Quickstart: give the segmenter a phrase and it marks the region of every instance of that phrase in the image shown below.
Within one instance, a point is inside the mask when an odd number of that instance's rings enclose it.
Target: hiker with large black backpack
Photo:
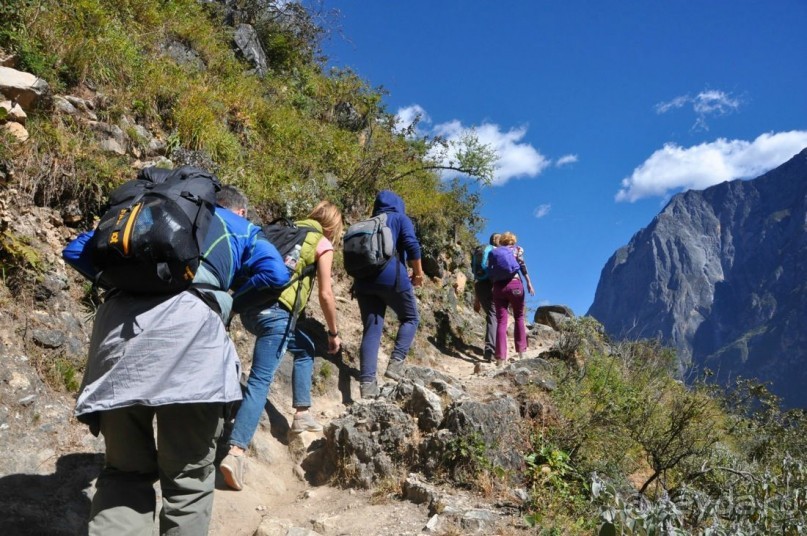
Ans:
[[[235,300],[234,307],[246,329],[256,336],[252,364],[243,399],[239,409],[228,442],[230,450],[219,466],[227,486],[238,491],[243,488],[246,469],[246,450],[258,426],[275,372],[287,350],[294,358],[292,378],[293,406],[296,410],[291,427],[292,432],[320,432],[324,429],[310,414],[312,379],[315,347],[311,338],[297,326],[297,317],[307,305],[315,280],[318,288],[319,303],[326,323],[329,353],[337,353],[341,347],[335,301],[331,281],[331,273],[334,250],[333,242],[340,237],[343,225],[341,213],[337,207],[328,201],[322,201],[312,210],[307,219],[295,222],[279,221],[264,227],[264,233],[283,255],[291,274],[291,283],[279,293],[268,290],[257,290],[240,294]]]
[[[95,315],[85,372],[75,410],[78,420],[89,425],[92,433],[104,435],[106,464],[97,480],[88,529],[90,535],[129,533],[152,534],[156,501],[153,483],[160,481],[162,504],[159,516],[160,534],[207,534],[214,498],[216,444],[223,427],[225,405],[241,399],[239,358],[224,326],[233,301],[228,292],[237,278],[242,289],[284,286],[290,277],[278,252],[245,217],[248,202],[243,194],[231,187],[220,188],[215,176],[191,167],[172,171],[147,169],[137,177],[142,183],[127,183],[121,188],[124,195],[110,199],[116,217],[102,216],[101,223],[125,221],[121,234],[101,226],[74,239],[62,253],[65,261],[91,280],[110,291]],[[119,239],[125,241],[118,260],[98,255],[98,248],[117,247]],[[123,288],[110,284],[112,275],[129,269],[127,263],[140,267],[120,282]],[[195,243],[198,225],[205,220],[201,243]],[[186,263],[181,271],[169,269],[178,258]],[[183,251],[198,252],[184,259]],[[156,441],[152,423],[157,418]]]
[[[497,322],[492,293],[493,289],[493,284],[490,278],[489,261],[490,252],[498,245],[500,234],[494,233],[490,237],[488,245],[480,245],[473,250],[471,261],[471,266],[474,279],[474,312],[481,312],[485,315],[486,325],[483,359],[487,362],[492,362],[495,353]]]
[[[376,376],[378,356],[385,320],[387,306],[395,312],[400,323],[393,348],[384,376],[397,380],[404,375],[404,360],[414,339],[419,322],[419,317],[413,286],[421,286],[423,282],[423,272],[421,264],[421,250],[411,219],[406,215],[404,201],[392,191],[386,190],[377,193],[371,218],[350,226],[344,236],[345,269],[354,279],[353,291],[359,306],[363,327],[363,332],[360,350],[360,390],[362,398],[375,398],[379,392]],[[413,269],[410,278],[405,262]]]

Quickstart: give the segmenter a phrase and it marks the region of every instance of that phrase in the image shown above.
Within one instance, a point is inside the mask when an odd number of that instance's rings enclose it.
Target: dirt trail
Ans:
[[[305,433],[295,438],[287,434],[292,415],[288,382],[291,359],[287,355],[280,368],[269,398],[268,408],[250,447],[248,480],[241,492],[231,491],[218,479],[210,534],[214,536],[252,535],[262,522],[271,524],[277,531],[264,534],[286,534],[288,528],[313,530],[322,535],[401,535],[422,534],[429,517],[426,507],[393,498],[391,490],[346,490],[328,485],[313,486],[306,482],[303,473],[294,459],[294,452],[322,438],[322,434]],[[427,365],[460,381],[471,395],[480,396],[490,393],[492,386],[489,373],[494,367],[488,363],[480,364],[478,355],[455,352],[453,356],[438,353],[433,347],[411,361]],[[350,383],[350,398],[336,388],[315,395],[312,411],[323,425],[340,416],[348,409],[344,399],[359,400],[358,383],[353,379]],[[360,327],[356,321],[345,320],[339,329],[348,335],[346,340],[358,340]],[[532,340],[526,357],[533,357],[548,348],[549,342]],[[379,358],[379,371],[383,371],[388,357],[382,352]],[[343,302],[339,307],[348,309],[351,305]],[[348,367],[358,367],[353,363],[347,363]]]

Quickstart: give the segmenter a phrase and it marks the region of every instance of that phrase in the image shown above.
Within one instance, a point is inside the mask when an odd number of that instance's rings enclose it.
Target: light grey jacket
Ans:
[[[234,346],[220,317],[199,298],[186,291],[170,297],[133,296],[121,293],[107,300],[97,312],[90,344],[88,362],[74,414],[82,421],[92,425],[95,412],[135,405],[157,406],[176,403],[225,402],[240,400],[240,363]]]

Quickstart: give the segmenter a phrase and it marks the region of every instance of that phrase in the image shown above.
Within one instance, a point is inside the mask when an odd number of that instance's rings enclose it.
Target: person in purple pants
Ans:
[[[525,314],[525,306],[524,281],[529,295],[534,295],[534,289],[528,274],[522,247],[516,245],[517,239],[512,232],[504,232],[499,238],[499,246],[509,249],[515,257],[520,268],[510,279],[498,281],[493,284],[493,302],[496,314],[497,328],[495,355],[497,367],[506,363],[508,355],[507,344],[507,329],[509,317],[508,309],[512,307],[514,319],[514,337],[515,349],[521,359],[527,348]]]

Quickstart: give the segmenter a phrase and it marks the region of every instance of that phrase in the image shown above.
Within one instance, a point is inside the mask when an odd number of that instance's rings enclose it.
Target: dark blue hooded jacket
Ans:
[[[391,230],[398,254],[397,259],[391,259],[385,267],[377,276],[366,279],[356,279],[355,288],[359,293],[363,289],[383,287],[395,287],[399,292],[412,288],[405,262],[411,260],[417,260],[421,258],[421,250],[420,245],[416,237],[413,223],[406,214],[404,201],[392,191],[385,190],[378,193],[375,200],[372,216],[387,212],[387,225]]]

